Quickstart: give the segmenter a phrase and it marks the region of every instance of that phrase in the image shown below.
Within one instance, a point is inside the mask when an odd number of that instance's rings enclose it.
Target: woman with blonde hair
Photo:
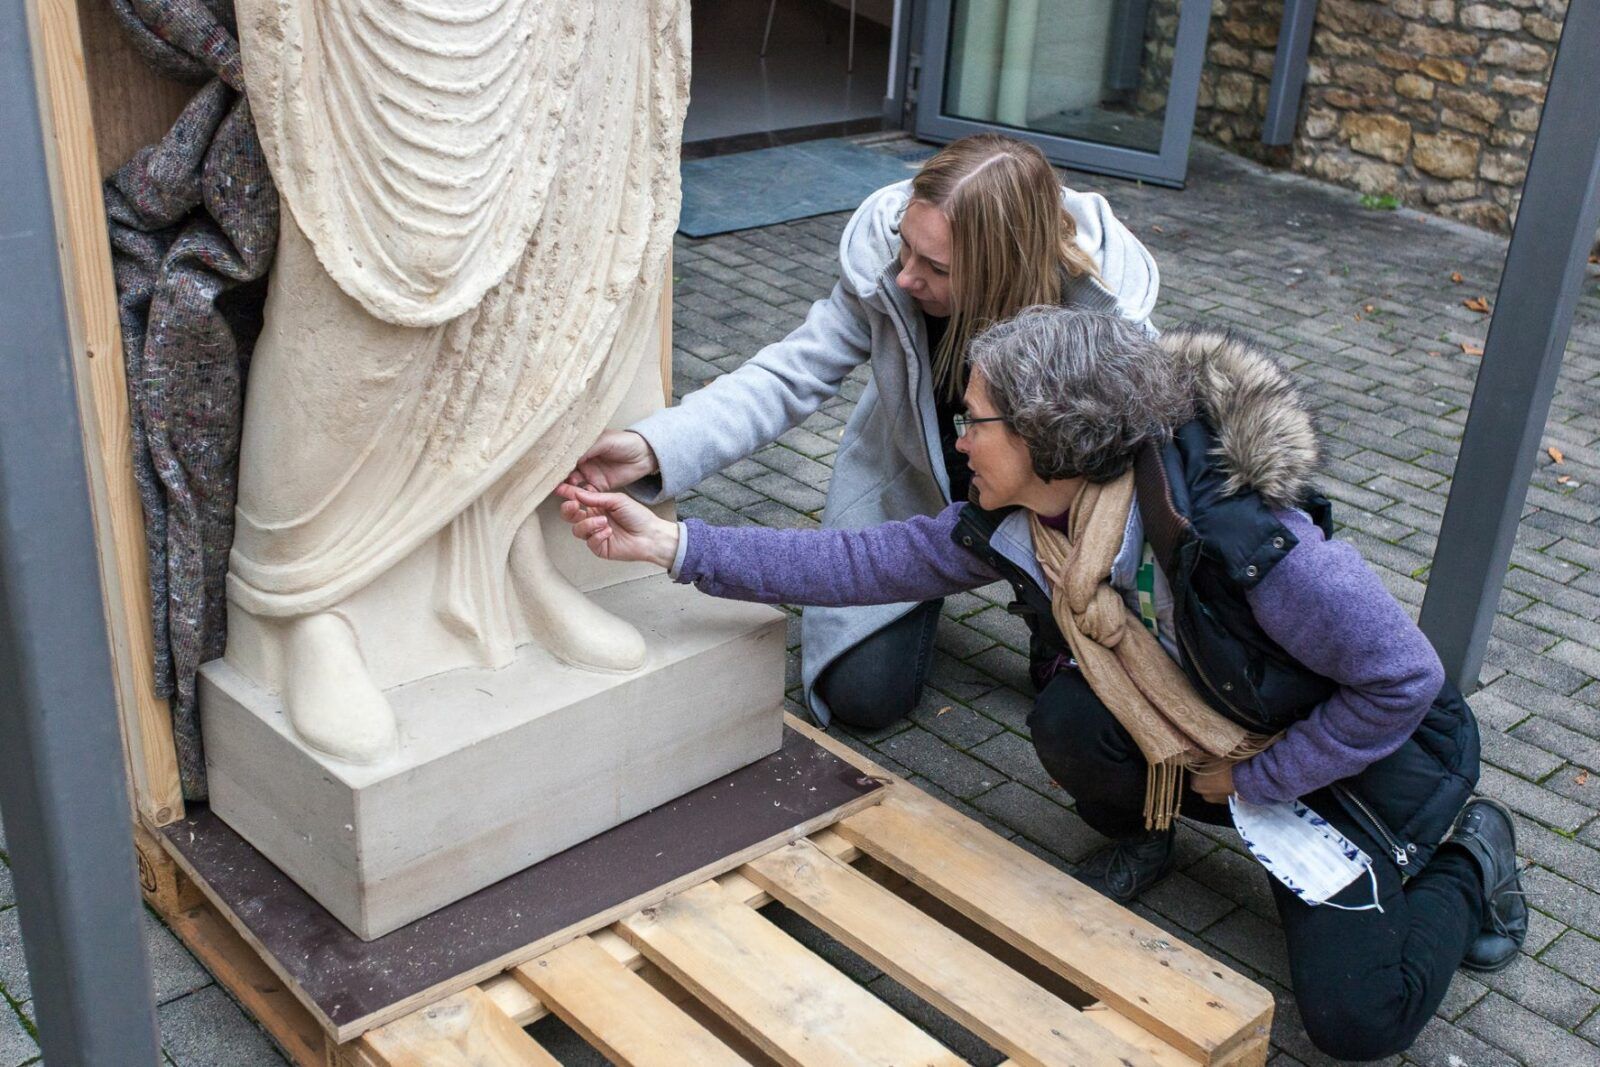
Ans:
[[[1145,328],[1159,288],[1156,264],[1138,240],[1115,218],[1103,196],[1066,189],[1037,147],[1003,135],[983,134],[952,143],[928,160],[914,177],[872,193],[847,223],[840,244],[840,276],[830,295],[814,304],[803,324],[732,372],[626,430],[607,432],[582,458],[570,481],[604,490],[626,487],[646,504],[672,497],[775,440],[837,394],[850,371],[869,362],[871,375],[839,442],[822,520],[824,527],[855,528],[937,512],[969,495],[970,473],[956,447],[955,417],[964,414],[965,355],[972,336],[1034,304],[1118,313]],[[917,603],[807,609],[802,620],[802,678],[807,708],[824,725],[832,718],[865,729],[881,728],[911,712],[927,679],[941,599]]]

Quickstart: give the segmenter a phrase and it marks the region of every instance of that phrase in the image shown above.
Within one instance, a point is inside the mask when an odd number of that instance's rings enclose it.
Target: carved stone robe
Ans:
[[[655,302],[678,208],[678,153],[688,82],[688,4],[673,0],[238,0],[248,95],[286,209],[263,335],[250,373],[229,598],[249,623],[335,609],[428,545],[429,606],[484,664],[499,665],[515,646],[503,575],[511,539],[614,413],[654,342]]]

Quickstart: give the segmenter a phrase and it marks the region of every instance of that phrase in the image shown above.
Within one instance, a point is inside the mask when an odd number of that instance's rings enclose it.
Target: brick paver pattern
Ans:
[[[1196,319],[1236,326],[1259,336],[1290,365],[1317,411],[1326,457],[1320,484],[1335,501],[1340,536],[1359,547],[1393,593],[1414,612],[1421,601],[1470,398],[1488,318],[1462,301],[1495,295],[1506,247],[1503,239],[1416,214],[1364,210],[1353,194],[1302,178],[1269,172],[1204,145],[1195,149],[1189,186],[1181,192],[1074,174],[1069,183],[1103,192],[1158,259],[1163,281],[1157,324]],[[1600,295],[1593,272],[1586,283],[1531,486],[1479,691],[1470,698],[1483,726],[1483,791],[1514,810],[1534,919],[1524,955],[1498,976],[1458,974],[1436,1018],[1399,1063],[1482,1067],[1593,1063],[1600,1059],[1600,731],[1600,348]],[[1005,608],[1008,589],[998,585],[946,600],[930,688],[910,719],[876,734],[840,736],[884,764],[1065,871],[1101,843],[1039,766],[1027,737],[1026,630]],[[839,214],[675,244],[674,392],[681,397],[784,336],[836,281],[838,239],[847,215]],[[1179,870],[1135,907],[1141,914],[1271,988],[1278,998],[1271,1067],[1326,1064],[1299,1027],[1266,876],[1226,830],[1183,825]],[[776,443],[702,483],[680,501],[680,512],[717,523],[816,526],[843,425],[867,378],[862,367],[836,398]],[[149,923],[166,1051],[178,1067],[281,1063],[269,1043],[155,921]],[[0,1067],[31,1063],[37,1055],[7,868],[0,869]],[[1001,1059],[876,970],[791,916],[778,915],[784,926],[975,1063]],[[592,1061],[559,1026],[546,1021],[534,1030],[566,1063]],[[789,704],[798,711],[798,625],[790,625]],[[885,142],[884,150],[913,155],[908,144]]]

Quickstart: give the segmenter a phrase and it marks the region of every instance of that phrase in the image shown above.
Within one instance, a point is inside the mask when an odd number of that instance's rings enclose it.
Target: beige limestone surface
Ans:
[[[250,104],[286,210],[247,398],[234,548],[230,559],[228,663],[264,689],[280,695],[293,730],[311,747],[354,764],[389,759],[402,739],[385,690],[443,671],[506,666],[530,639],[564,663],[599,671],[637,671],[646,653],[637,628],[583,596],[586,577],[552,551],[539,506],[602,428],[641,413],[639,382],[654,377],[656,307],[679,201],[677,162],[688,80],[687,4],[679,0],[573,0],[239,0],[238,14]]]
[[[374,938],[768,754],[781,745],[785,615],[768,606],[713,600],[658,573],[594,593],[601,607],[631,620],[645,637],[646,665],[630,676],[568,667],[534,644],[502,670],[463,669],[389,690],[402,740],[392,757],[364,766],[329,757],[305,745],[288,723],[281,700],[220,659],[201,669],[212,809],[361,938]]]

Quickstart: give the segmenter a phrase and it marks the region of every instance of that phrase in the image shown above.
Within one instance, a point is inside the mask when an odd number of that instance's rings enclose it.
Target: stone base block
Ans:
[[[715,600],[657,574],[590,594],[598,604],[637,626],[650,647],[644,668],[621,676],[572,668],[530,645],[504,670],[457,670],[386,691],[400,723],[401,754],[378,765],[355,766],[323,756],[301,745],[286,721],[280,698],[219,659],[201,670],[200,695],[212,807],[219,816],[361,938],[375,938],[776,750],[781,744],[786,624],[784,615],[769,607]]]

